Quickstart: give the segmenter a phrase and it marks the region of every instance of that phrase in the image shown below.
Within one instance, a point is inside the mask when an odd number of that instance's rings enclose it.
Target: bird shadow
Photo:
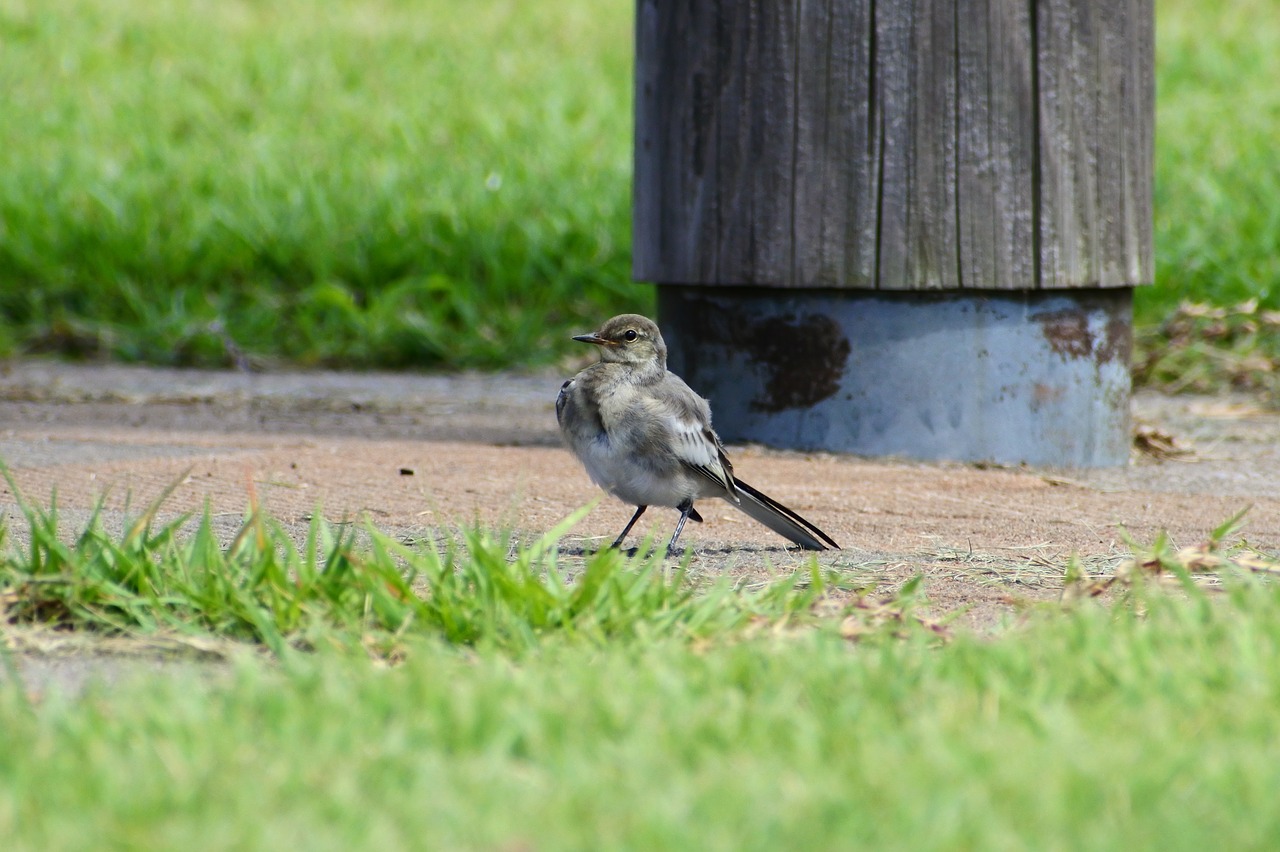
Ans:
[[[664,547],[652,548],[638,546],[615,548],[627,558],[648,557],[657,552],[667,559],[680,559],[689,554],[696,558],[705,557],[727,557],[736,555],[751,554],[804,553],[803,549],[799,547],[725,544],[712,546],[696,546],[671,550]],[[559,548],[559,553],[568,556],[586,558],[614,548],[612,546],[594,547],[579,545]]]

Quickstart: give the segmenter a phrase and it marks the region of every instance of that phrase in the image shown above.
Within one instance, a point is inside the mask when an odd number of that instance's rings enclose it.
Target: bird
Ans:
[[[609,494],[638,508],[611,547],[618,548],[649,505],[677,509],[681,514],[667,548],[673,552],[687,520],[703,521],[693,504],[701,498],[721,498],[796,545],[809,550],[840,549],[833,539],[808,520],[735,476],[733,467],[712,424],[709,403],[666,367],[667,349],[657,324],[640,314],[623,314],[607,320],[597,331],[572,338],[599,348],[600,360],[563,383],[556,400],[556,417],[565,443],[585,468],[591,479]]]

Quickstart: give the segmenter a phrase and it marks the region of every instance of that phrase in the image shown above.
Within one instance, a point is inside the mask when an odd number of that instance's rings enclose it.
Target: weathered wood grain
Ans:
[[[959,229],[960,286],[981,289],[1020,289],[1037,280],[1034,243],[1036,154],[1034,65],[1030,4],[1000,0],[958,0],[957,13],[962,25],[958,27],[959,97],[958,121],[959,173],[957,225]]]
[[[673,283],[885,289],[1015,289],[1131,286],[1152,280],[1153,0],[638,0],[637,31],[634,274],[639,279]]]
[[[795,68],[799,57],[793,3],[730,2],[721,4],[715,38],[719,77],[713,105],[718,118],[715,129],[717,152],[717,240],[714,248],[721,280],[747,284],[785,285],[789,282],[794,240],[793,230],[796,88]]]
[[[957,236],[956,75],[955,3],[951,0],[916,0],[910,3],[879,3],[876,7],[878,110],[884,115],[883,174],[880,201],[877,286],[881,289],[955,289],[960,286]]]
[[[882,136],[873,105],[875,40],[849,37],[849,33],[871,33],[873,0],[806,0],[800,3],[798,41],[803,51],[826,61],[799,61],[796,80],[795,233],[792,280],[814,286],[874,289],[877,278],[878,193]]]
[[[1151,0],[1113,0],[1104,3],[1075,0],[1042,0],[1036,4],[1039,169],[1037,222],[1041,287],[1110,287],[1149,283],[1154,277],[1151,238],[1153,176],[1151,154],[1154,120],[1153,47],[1153,11]]]
[[[633,192],[633,274],[639,279],[661,281],[714,282],[720,280],[715,250],[719,225],[715,203],[719,183],[716,174],[718,146],[714,130],[717,113],[712,104],[718,73],[714,39],[714,4],[672,3],[667,0],[639,0],[637,8],[635,94],[635,176]]]

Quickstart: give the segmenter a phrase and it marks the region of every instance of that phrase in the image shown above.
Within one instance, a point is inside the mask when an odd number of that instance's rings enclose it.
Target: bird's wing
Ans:
[[[564,419],[564,413],[566,408],[571,402],[572,388],[574,384],[574,379],[569,379],[564,381],[557,396],[555,408],[558,423],[563,429]]]
[[[738,501],[732,465],[711,426],[709,408],[705,400],[698,396],[673,374],[669,373],[660,398],[662,403],[660,414],[669,437],[670,449],[681,464],[706,478],[724,490],[733,502]]]

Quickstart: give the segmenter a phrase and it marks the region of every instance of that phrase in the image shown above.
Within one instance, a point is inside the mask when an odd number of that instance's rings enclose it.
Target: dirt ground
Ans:
[[[534,536],[600,494],[559,441],[552,405],[563,376],[551,373],[437,376],[320,373],[244,374],[20,361],[0,366],[0,453],[28,500],[45,504],[55,488],[61,515],[72,530],[103,493],[115,521],[151,502],[167,485],[182,480],[165,506],[174,512],[198,509],[206,499],[229,530],[242,518],[252,492],[274,516],[302,531],[316,509],[334,521],[369,515],[380,528],[409,535],[478,522]],[[1018,603],[1056,597],[1068,557],[1077,553],[1091,570],[1106,571],[1127,554],[1119,526],[1144,542],[1166,528],[1178,544],[1194,544],[1229,515],[1251,504],[1245,536],[1260,549],[1280,549],[1280,415],[1245,397],[1167,397],[1141,392],[1134,400],[1134,423],[1158,427],[1194,452],[1164,462],[1136,452],[1128,468],[1105,470],[1006,469],[778,451],[752,446],[729,448],[738,475],[816,522],[844,547],[818,558],[850,578],[888,590],[919,573],[935,611],[965,610],[962,619],[981,629],[1016,615]],[[699,504],[707,523],[687,526],[682,542],[695,548],[693,569],[707,574],[729,572],[748,583],[797,566],[807,557],[724,502]],[[606,499],[574,530],[565,547],[579,552],[607,544],[624,525],[632,509]],[[677,517],[675,511],[650,510],[637,530],[667,538]],[[23,531],[6,487],[0,502],[16,539]]]

